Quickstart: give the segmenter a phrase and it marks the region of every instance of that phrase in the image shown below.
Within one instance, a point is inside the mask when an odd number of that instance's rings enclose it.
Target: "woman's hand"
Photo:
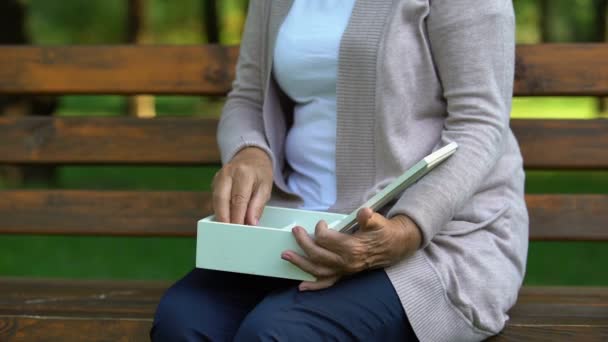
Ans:
[[[421,244],[421,233],[418,227],[409,217],[401,215],[388,219],[368,208],[359,211],[357,219],[360,227],[358,231],[352,235],[345,234],[329,229],[324,221],[320,221],[316,227],[314,239],[310,237],[303,227],[294,227],[293,233],[298,243],[307,255],[299,255],[293,251],[286,251],[282,253],[281,257],[318,278],[316,282],[302,282],[299,287],[300,291],[324,289],[331,286],[337,282],[342,276],[359,272],[369,269],[389,266],[401,260],[415,251]]]
[[[238,152],[233,159],[216,174],[213,181],[213,208],[217,221],[228,223],[257,225],[259,219],[266,203],[270,197],[273,183],[272,164],[267,152],[255,147],[247,147]]]

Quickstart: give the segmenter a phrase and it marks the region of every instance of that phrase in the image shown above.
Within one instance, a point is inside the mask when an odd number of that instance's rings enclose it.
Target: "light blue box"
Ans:
[[[294,226],[302,226],[309,234],[314,235],[315,225],[321,220],[325,220],[331,228],[348,215],[266,206],[258,226],[254,226],[220,223],[215,221],[213,215],[198,221],[197,232],[196,259],[196,267],[200,268],[292,279],[313,281],[317,279],[280,257],[285,250],[292,250],[304,256],[291,231]]]

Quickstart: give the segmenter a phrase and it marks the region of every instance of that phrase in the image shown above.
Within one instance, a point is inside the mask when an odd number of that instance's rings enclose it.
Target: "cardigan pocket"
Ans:
[[[475,231],[489,227],[507,212],[510,207],[509,204],[506,204],[496,211],[485,217],[480,219],[478,218],[474,219],[470,217],[464,217],[464,215],[456,215],[452,221],[448,222],[444,228],[437,235],[443,235],[452,236],[465,235]]]

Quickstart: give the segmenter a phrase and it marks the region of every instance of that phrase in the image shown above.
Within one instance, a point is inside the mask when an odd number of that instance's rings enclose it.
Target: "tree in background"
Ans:
[[[538,0],[539,11],[541,19],[539,29],[541,33],[541,40],[546,43],[561,42],[607,42],[607,30],[608,0]],[[604,113],[608,111],[608,99],[604,98],[598,98],[598,113]]]
[[[605,28],[606,6],[607,0],[537,0],[539,10],[541,18],[539,28],[543,42],[587,42],[598,41],[598,38],[603,35]]]
[[[593,0],[593,7],[594,13],[596,17],[595,20],[596,24],[595,26],[596,30],[595,34],[596,38],[596,41],[608,43],[608,0]],[[608,116],[608,98],[599,98],[598,104],[598,108],[600,115]]]
[[[15,0],[4,0],[0,2],[0,44],[21,45],[30,43],[29,37],[26,27],[27,8],[21,1]],[[39,115],[48,116],[53,114],[57,107],[57,98],[48,96],[10,95],[0,96],[0,115],[13,116]],[[21,185],[23,183],[30,183],[35,182],[48,183],[54,181],[55,169],[52,167],[31,167],[4,167],[0,168],[0,177],[11,186]]]
[[[217,4],[216,0],[201,0],[202,6],[201,4],[202,13],[201,18],[203,18],[204,35],[209,43],[220,43],[220,28],[218,22],[218,14]]]
[[[127,4],[126,27],[126,41],[130,44],[141,44],[145,43],[149,40],[148,35],[146,15],[146,11],[148,4],[148,0],[128,0]],[[132,116],[143,118],[156,117],[155,100],[154,96],[148,95],[138,95],[127,98],[127,112]]]

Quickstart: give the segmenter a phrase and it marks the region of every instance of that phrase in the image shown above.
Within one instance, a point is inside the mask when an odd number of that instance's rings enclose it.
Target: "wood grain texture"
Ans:
[[[514,94],[530,96],[575,96],[608,95],[608,44],[555,44],[517,45]]]
[[[526,169],[608,169],[608,152],[605,147],[608,146],[608,120],[520,120],[511,120],[511,126],[519,142]]]
[[[238,47],[221,47],[212,45],[196,46],[119,46],[0,46],[0,93],[95,94],[197,94],[224,95],[230,88],[234,73]],[[608,44],[541,44],[537,45],[517,45],[515,95],[608,95]]]
[[[168,282],[156,281],[119,281],[85,280],[10,278],[0,278],[0,315],[52,316],[65,317],[113,318],[150,319],[165,289],[172,284]]]
[[[176,192],[100,191],[64,191],[6,190],[0,192],[0,234],[53,234],[143,236],[194,236],[196,227],[196,221],[212,213],[211,194],[203,192]],[[563,240],[608,241],[608,195],[527,195],[526,199],[529,207],[532,240]]]
[[[509,312],[510,318],[506,328],[497,336],[489,341],[606,341],[608,337],[608,288],[578,287],[536,287],[532,286],[521,288],[517,303]]]
[[[46,336],[61,340],[71,340],[80,336],[91,337],[103,341],[127,337],[132,341],[146,338],[157,302],[169,284],[168,282],[66,280],[14,278],[0,278],[0,341],[37,340]],[[500,341],[531,340],[544,340],[561,341],[580,340],[600,341],[605,338],[608,326],[608,288],[523,287],[516,305],[510,312],[511,318],[502,334],[491,340]],[[77,335],[73,333],[87,330],[91,335]]]
[[[57,342],[55,341],[86,342],[94,341],[105,342],[115,342],[150,341],[149,332],[152,325],[152,319],[140,320],[120,319],[80,318],[54,317],[0,316],[0,341],[12,342],[16,341]]]
[[[530,238],[537,241],[548,240],[555,240],[608,241],[608,199],[608,195],[543,195],[527,194],[526,198],[530,219]]]
[[[493,342],[510,342],[533,341],[542,341],[549,342],[560,341],[569,342],[573,341],[580,342],[605,342],[608,338],[608,326],[593,326],[583,325],[573,326],[551,325],[520,325],[510,325],[497,336],[486,340]]]
[[[224,95],[230,90],[234,74],[238,49],[234,47],[224,47],[212,45],[192,46],[140,46],[117,45],[113,46],[0,46],[0,93],[71,94],[173,94]]]
[[[152,319],[144,320],[112,319],[105,320],[85,318],[80,319],[65,317],[40,317],[0,316],[0,340],[8,342],[19,341],[34,341],[38,342],[51,341],[113,341],[149,341],[149,333],[152,323]],[[608,339],[608,326],[598,326],[526,325],[509,325],[497,336],[486,340],[503,342],[512,341],[560,341],[603,342]]]
[[[165,118],[143,119],[125,117],[107,118],[76,117],[72,118],[24,117],[0,117],[0,163],[84,164],[194,164],[216,164],[220,161],[215,135],[218,119],[192,118]]]
[[[217,119],[191,118],[168,118],[142,119],[121,117],[117,118],[96,118],[0,117],[0,163],[43,164],[184,164],[200,165],[220,163],[216,140]],[[608,120],[512,120],[511,125],[521,147],[526,169],[608,169],[608,154],[603,146],[608,146]]]
[[[608,326],[608,288],[604,287],[553,287],[529,286],[521,289],[516,306],[509,313],[511,317],[509,324],[514,325],[539,325],[558,324],[574,326],[581,325]]]
[[[196,228],[196,222],[211,213],[210,194],[201,192],[156,192],[102,191],[0,191],[0,233],[96,235],[141,236],[194,236]]]

